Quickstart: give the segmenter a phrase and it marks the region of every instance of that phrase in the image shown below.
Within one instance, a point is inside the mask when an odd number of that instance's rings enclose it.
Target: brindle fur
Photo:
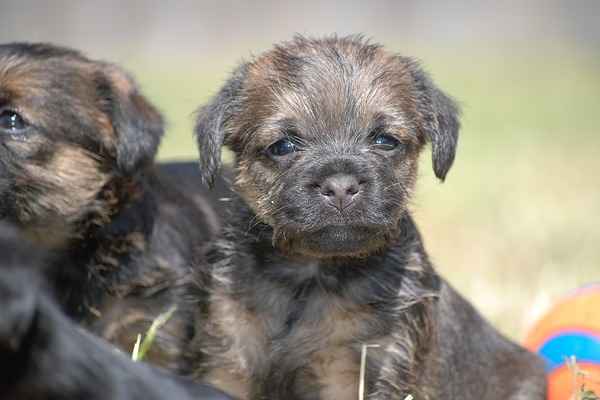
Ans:
[[[211,183],[219,166],[221,146],[226,145],[235,152],[235,189],[239,195],[229,229],[200,262],[210,264],[210,272],[199,274],[200,287],[210,287],[207,301],[202,308],[191,355],[195,375],[242,399],[313,399],[331,400],[354,399],[358,395],[360,351],[363,345],[379,345],[367,352],[366,391],[368,399],[403,399],[410,394],[416,399],[545,399],[543,364],[532,354],[500,335],[433,270],[407,206],[416,179],[418,155],[427,142],[432,144],[434,173],[443,181],[454,159],[459,127],[457,106],[439,90],[413,60],[390,53],[358,37],[311,39],[297,37],[240,66],[216,97],[200,110],[196,130],[205,182]],[[340,173],[349,174],[364,182],[359,197],[343,213],[324,203],[314,189],[327,177]],[[294,136],[302,150],[283,157],[270,157],[264,149],[285,136]],[[372,132],[386,132],[401,143],[394,151],[383,151],[370,144]]]
[[[157,171],[153,161],[163,130],[162,118],[155,108],[141,95],[133,79],[115,65],[89,59],[75,51],[47,44],[14,43],[0,46],[0,112],[7,110],[18,112],[29,126],[25,131],[16,133],[0,131],[0,218],[11,221],[21,228],[35,244],[47,247],[50,251],[45,272],[65,312],[75,320],[129,353],[139,333],[144,333],[158,315],[176,306],[177,311],[159,335],[148,356],[149,361],[177,370],[182,368],[182,349],[191,336],[193,327],[185,287],[192,252],[217,230],[217,219],[191,186],[178,185],[178,172],[191,168],[185,165],[168,167],[168,174]]]

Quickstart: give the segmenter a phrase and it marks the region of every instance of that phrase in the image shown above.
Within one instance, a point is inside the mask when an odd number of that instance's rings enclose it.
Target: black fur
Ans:
[[[210,270],[198,269],[199,297],[208,300],[199,312],[196,336],[190,353],[195,375],[242,399],[353,400],[358,394],[361,346],[378,345],[368,351],[365,394],[367,399],[438,399],[545,399],[544,365],[537,357],[502,336],[433,269],[407,206],[416,178],[419,153],[426,142],[432,142],[434,172],[443,181],[453,162],[458,136],[458,110],[453,101],[436,87],[414,61],[388,53],[358,37],[311,39],[296,37],[244,65],[209,104],[201,108],[196,133],[209,177],[217,168],[220,143],[235,151],[235,186],[238,196],[228,228],[199,265],[209,264]],[[333,207],[323,186],[330,178],[350,177],[357,183],[347,208]],[[272,144],[292,139],[295,151],[273,155]],[[391,145],[382,146],[375,138],[380,138]]]
[[[452,165],[455,157],[460,126],[459,117],[459,108],[456,102],[436,87],[428,76],[416,61],[407,57],[398,56],[406,65],[413,78],[415,86],[415,105],[423,116],[423,121],[418,128],[422,130],[423,138],[432,144],[432,159],[434,172],[439,179],[443,181]],[[228,130],[228,123],[235,114],[240,112],[243,100],[242,91],[244,82],[247,77],[249,63],[244,63],[236,69],[211,102],[200,108],[196,121],[195,132],[199,148],[202,149],[200,156],[200,165],[204,184],[211,185],[221,165],[221,146],[225,143]],[[302,64],[301,60],[290,58],[289,63]]]
[[[444,180],[453,163],[455,156],[460,126],[459,117],[459,110],[457,104],[443,92],[436,87],[428,76],[410,59],[406,59],[408,63],[415,65],[412,72],[419,92],[417,103],[423,114],[426,118],[421,127],[424,131],[426,139],[432,143],[432,154],[433,168],[436,175],[440,180]]]
[[[126,72],[111,64],[106,64],[97,78],[98,89],[108,113],[111,117],[118,138],[117,149],[117,164],[122,173],[131,173],[143,166],[152,162],[156,153],[164,131],[162,118],[138,91],[136,87],[132,85],[129,92],[124,93],[122,89],[115,87],[114,78],[128,82],[134,81]]]
[[[0,113],[18,113],[24,122],[24,129],[0,128],[0,218],[14,222],[37,246],[49,248],[44,271],[48,282],[64,312],[75,321],[129,353],[138,334],[146,332],[153,320],[172,307],[178,308],[171,319],[159,333],[156,344],[148,355],[148,360],[177,371],[184,367],[182,354],[193,333],[193,325],[186,287],[192,254],[217,232],[219,222],[198,185],[188,185],[189,178],[180,182],[179,172],[194,168],[190,165],[173,165],[164,175],[152,163],[163,131],[162,116],[140,93],[134,80],[116,65],[89,59],[75,51],[48,44],[0,44]]]
[[[216,96],[214,101],[199,110],[196,123],[195,132],[199,147],[203,149],[200,159],[200,168],[203,182],[209,186],[213,186],[215,180],[215,176],[221,166],[221,149],[224,140],[227,122],[238,110],[240,106],[238,99],[240,94],[241,88],[246,72],[246,65],[242,65],[236,69],[232,76]]]
[[[0,398],[15,400],[47,400],[51,399],[74,400],[131,400],[162,399],[185,400],[199,399],[214,400],[228,400],[227,396],[207,386],[195,384],[188,380],[174,376],[145,364],[133,362],[96,337],[82,330],[65,317],[46,290],[46,282],[41,275],[45,255],[35,246],[23,238],[16,229],[5,224],[0,224],[0,249],[2,256],[0,263],[0,363]]]
[[[141,365],[135,365],[80,327],[108,341],[126,354],[130,354],[138,334],[146,334],[154,319],[171,309],[175,310],[171,318],[161,327],[145,360],[177,372],[185,370],[184,351],[194,332],[193,313],[195,301],[188,298],[189,272],[193,253],[203,246],[219,229],[219,220],[209,206],[199,185],[189,185],[191,170],[197,170],[194,164],[171,164],[161,171],[152,163],[163,131],[162,116],[140,93],[131,77],[114,65],[89,59],[75,51],[47,44],[0,44],[0,112],[4,122],[0,127],[0,218],[14,223],[33,244],[31,249],[45,248],[44,256],[39,259],[22,258],[30,248],[7,250],[5,254],[24,268],[17,270],[9,257],[8,273],[2,274],[4,313],[0,313],[0,347],[8,352],[6,358],[0,357],[5,374],[0,397],[22,399],[87,399],[190,398],[192,391],[185,388],[189,383]],[[194,393],[212,398],[209,389],[199,386]],[[22,121],[16,128],[10,125],[6,116]],[[9,248],[15,241],[10,238],[1,245]],[[37,292],[42,284],[49,294]]]

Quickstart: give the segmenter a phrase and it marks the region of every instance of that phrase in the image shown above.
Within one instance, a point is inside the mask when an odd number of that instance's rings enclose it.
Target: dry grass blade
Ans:
[[[368,348],[375,348],[380,347],[380,345],[374,344],[370,345],[364,344],[361,349],[360,373],[359,383],[358,398],[360,400],[364,400],[365,384],[366,364],[366,360]]]
[[[573,393],[570,400],[600,400],[600,398],[593,390],[589,390],[585,388],[586,380],[589,379],[589,373],[581,369],[578,364],[575,356],[571,356],[567,359],[566,363],[570,370],[572,374],[573,380]]]
[[[139,352],[142,336],[143,335],[139,334],[137,336],[136,342],[135,342],[131,357],[133,361],[138,361],[139,359]]]
[[[157,332],[163,325],[167,323],[174,313],[178,307],[173,306],[166,312],[160,315],[155,319],[142,340],[141,339],[141,334],[138,335],[132,354],[132,359],[135,361],[141,361],[150,349],[156,337]]]

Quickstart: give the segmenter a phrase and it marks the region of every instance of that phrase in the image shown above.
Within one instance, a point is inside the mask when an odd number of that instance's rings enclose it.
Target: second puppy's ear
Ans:
[[[194,131],[199,149],[201,174],[203,182],[212,187],[216,175],[221,166],[221,152],[227,133],[227,126],[230,119],[241,109],[241,97],[242,87],[246,77],[248,68],[247,64],[243,64],[235,70],[233,74],[216,95],[211,99],[209,103],[203,106],[199,110]]]
[[[117,168],[123,173],[130,174],[143,165],[153,161],[161,139],[164,133],[164,123],[161,115],[157,110],[140,92],[133,78],[119,67],[107,63],[101,65],[97,86],[101,97],[102,107],[109,116],[111,121],[116,138],[115,148]]]
[[[431,142],[433,168],[436,175],[442,182],[445,178],[453,163],[455,156],[460,126],[459,118],[460,112],[457,103],[438,88],[416,62],[410,60],[411,70],[418,94],[417,99],[417,108],[426,142]]]

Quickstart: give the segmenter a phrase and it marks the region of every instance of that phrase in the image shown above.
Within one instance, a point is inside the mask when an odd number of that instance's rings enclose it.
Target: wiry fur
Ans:
[[[211,237],[217,228],[217,220],[210,209],[192,197],[199,192],[188,185],[177,185],[179,172],[193,167],[185,164],[170,169],[170,176],[158,171],[152,163],[163,132],[162,116],[141,94],[132,78],[117,66],[89,59],[75,51],[47,44],[12,43],[0,46],[0,113],[17,112],[27,124],[22,131],[0,130],[0,217],[18,225],[34,243],[48,248],[46,278],[64,310],[71,318],[130,353],[138,334],[146,332],[154,318],[175,306],[177,311],[159,335],[147,359],[175,370],[182,369],[182,352],[193,331],[185,287],[192,251]]]
[[[214,99],[200,110],[196,130],[206,182],[211,182],[218,167],[221,144],[235,151],[235,189],[239,195],[229,229],[200,262],[210,265],[210,272],[200,269],[199,288],[210,287],[201,311],[191,357],[196,378],[205,380],[242,399],[315,399],[330,400],[353,399],[357,396],[361,345],[379,345],[369,350],[365,390],[369,399],[404,399],[409,393],[417,399],[544,399],[543,367],[537,358],[501,336],[433,270],[407,207],[416,177],[418,155],[426,142],[432,143],[434,172],[443,181],[454,160],[459,127],[457,107],[451,99],[438,89],[413,60],[389,53],[359,37],[312,39],[295,37],[241,66]],[[331,207],[320,189],[324,181],[339,174],[354,177],[359,189],[349,206],[343,210]],[[283,156],[274,156],[266,149],[286,136],[294,139],[300,150]],[[373,138],[382,132],[394,138],[399,145],[388,151],[374,144]]]
[[[212,288],[209,308],[210,320],[198,323],[197,342],[191,346],[201,352],[190,357],[196,361],[196,376],[220,386],[219,374],[233,374],[236,385],[244,385],[243,391],[232,393],[242,398],[354,398],[357,390],[358,360],[362,344],[380,344],[383,348],[370,350],[368,377],[370,391],[376,393],[413,394],[422,398],[427,390],[420,372],[416,369],[427,356],[432,345],[432,336],[424,333],[433,331],[432,309],[440,283],[423,252],[419,237],[410,219],[406,217],[398,227],[403,233],[390,251],[369,256],[363,259],[318,261],[302,257],[290,258],[276,249],[269,249],[273,231],[262,223],[246,231],[231,228],[208,257],[213,267],[211,277],[205,278],[203,287],[209,282]],[[328,366],[340,357],[345,359],[331,371]],[[249,221],[245,218],[239,222],[242,227]],[[332,395],[318,397],[324,391]]]

